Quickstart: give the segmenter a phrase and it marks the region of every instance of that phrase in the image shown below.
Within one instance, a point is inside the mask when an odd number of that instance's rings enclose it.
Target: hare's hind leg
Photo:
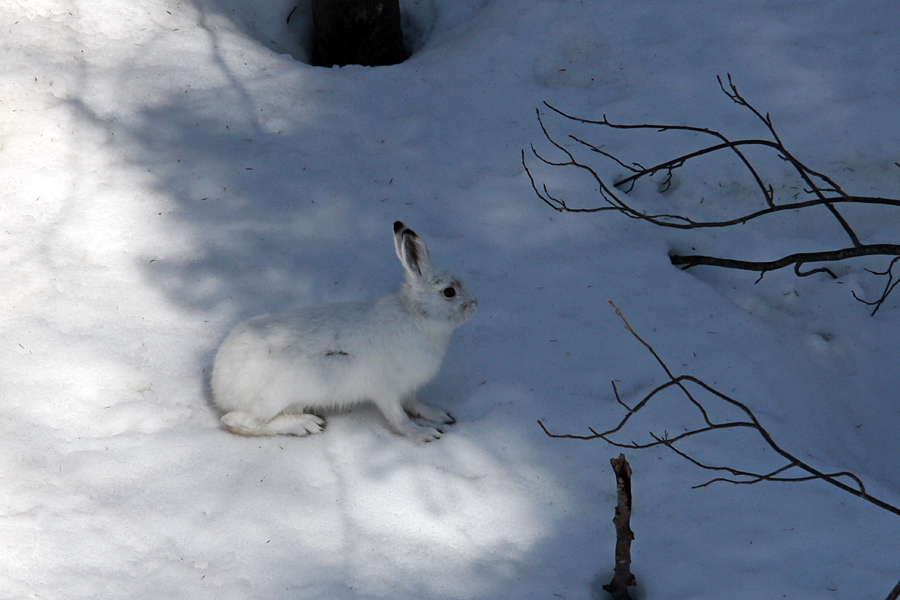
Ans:
[[[286,435],[304,436],[321,432],[324,428],[325,422],[322,418],[309,414],[281,414],[268,421],[261,421],[249,413],[242,411],[233,411],[224,415],[221,420],[225,428],[233,433],[245,436],[263,436]]]

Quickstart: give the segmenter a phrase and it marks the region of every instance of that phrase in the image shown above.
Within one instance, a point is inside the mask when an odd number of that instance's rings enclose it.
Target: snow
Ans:
[[[879,260],[856,261],[835,280],[772,272],[754,286],[756,275],[701,269],[679,272],[666,257],[672,246],[750,257],[828,246],[844,234],[826,215],[814,223],[789,215],[765,227],[687,233],[662,230],[609,214],[559,215],[535,198],[519,155],[532,144],[549,152],[534,115],[543,100],[581,117],[709,126],[737,136],[762,134],[759,123],[722,95],[715,78],[730,73],[744,95],[772,118],[792,152],[856,193],[899,197],[900,65],[896,2],[801,1],[763,3],[511,0],[421,0],[402,3],[411,59],[393,67],[324,69],[308,66],[308,3],[283,0],[261,3],[236,0],[13,0],[0,7],[4,68],[0,74],[0,255],[2,259],[0,374],[0,598],[330,598],[600,598],[613,569],[615,481],[607,460],[620,452],[602,443],[549,439],[535,421],[561,433],[608,427],[622,417],[609,381],[632,403],[664,380],[658,364],[625,330],[606,301],[611,298],[675,371],[692,373],[749,405],[783,446],[821,470],[853,470],[872,494],[898,506],[897,295],[872,318],[849,290],[871,297],[884,285],[863,270],[885,268]],[[403,276],[392,250],[391,223],[403,219],[427,241],[437,262],[460,273],[479,296],[479,314],[457,333],[441,375],[422,393],[425,400],[452,412],[458,421],[439,442],[419,446],[389,432],[372,408],[330,417],[326,433],[308,438],[243,439],[223,432],[207,395],[207,373],[218,342],[243,318],[291,305],[370,298],[395,290]],[[709,477],[668,450],[627,452],[634,471],[634,565],[638,598],[882,598],[896,585],[900,519],[824,483],[695,486]],[[672,193],[636,192],[650,202],[686,203],[700,195],[716,211],[756,200],[746,180],[712,161],[682,173]],[[750,435],[730,434],[698,439],[689,448],[706,459],[756,469],[773,464],[772,452]],[[688,411],[674,396],[633,422],[627,435],[637,439],[686,426]],[[621,150],[651,160],[684,147],[687,139],[653,135],[615,138]],[[872,211],[852,211],[861,236],[892,241],[897,217]],[[553,189],[591,202],[591,189],[565,172],[539,171]],[[544,111],[549,129],[565,134],[575,130]],[[775,166],[775,186],[793,186]],[[601,132],[578,130],[600,144]]]

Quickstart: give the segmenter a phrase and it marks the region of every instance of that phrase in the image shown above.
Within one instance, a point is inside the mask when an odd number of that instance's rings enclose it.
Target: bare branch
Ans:
[[[701,469],[728,473],[737,479],[718,477],[696,487],[704,487],[716,482],[725,482],[735,484],[751,484],[765,481],[776,482],[798,482],[821,480],[900,517],[900,507],[884,501],[869,494],[861,479],[851,472],[826,473],[814,467],[783,448],[773,437],[747,405],[717,390],[697,377],[690,375],[675,375],[650,344],[641,337],[630,325],[619,308],[610,301],[625,328],[652,356],[667,376],[667,380],[645,395],[633,408],[629,408],[620,398],[614,382],[613,386],[618,403],[629,410],[616,425],[604,432],[598,432],[591,427],[589,435],[551,433],[542,421],[537,422],[548,437],[581,440],[601,439],[615,447],[635,449],[643,449],[664,446]],[[785,463],[771,472],[752,472],[724,465],[711,465],[700,461],[677,446],[679,442],[714,431],[721,431],[731,429],[750,429],[760,436],[767,446],[781,456]],[[702,416],[706,425],[694,428],[672,437],[666,433],[659,435],[651,432],[652,442],[641,443],[616,441],[613,436],[622,430],[627,423],[664,391],[669,389],[677,389]],[[691,387],[696,387],[705,394],[737,409],[744,415],[744,419],[720,422],[712,421],[703,402],[691,391]],[[787,475],[792,471],[804,471],[803,475]]]
[[[710,129],[690,126],[676,125],[663,125],[643,124],[631,125],[611,123],[605,116],[599,121],[583,119],[570,115],[544,101],[545,106],[568,120],[584,124],[605,126],[612,129],[629,130],[655,130],[660,132],[675,131],[691,132],[711,136],[719,139],[725,147],[731,149],[754,177],[763,194],[767,195],[767,188],[750,162],[734,143],[719,132]]]
[[[698,255],[686,255],[670,254],[670,258],[673,264],[688,269],[700,265],[715,266],[741,270],[764,272],[776,270],[793,265],[798,267],[806,263],[815,262],[836,262],[852,258],[876,255],[900,255],[900,245],[892,244],[874,244],[829,251],[792,254],[773,261],[746,261]],[[806,276],[816,272],[826,271],[835,279],[834,273],[824,268],[807,272],[796,272],[801,276]]]
[[[572,207],[561,197],[553,195],[546,185],[538,185],[523,152],[522,162],[537,197],[556,210],[562,212],[598,212],[611,211],[661,227],[679,229],[726,228],[744,224],[785,211],[806,212],[822,206],[832,215],[850,240],[850,247],[794,254],[767,261],[744,260],[713,256],[671,254],[673,264],[688,268],[702,265],[753,271],[762,273],[792,266],[798,278],[823,273],[836,278],[835,272],[826,266],[805,270],[801,268],[807,263],[833,263],[865,256],[881,256],[900,257],[900,244],[867,244],[861,240],[840,210],[849,204],[892,209],[900,208],[900,199],[853,195],[848,193],[831,177],[808,166],[786,148],[769,114],[764,114],[744,98],[729,74],[726,82],[717,77],[722,92],[733,102],[749,111],[765,128],[768,138],[731,139],[721,132],[708,128],[684,125],[612,123],[605,114],[600,120],[585,119],[570,114],[544,101],[544,106],[558,116],[575,124],[622,131],[642,130],[660,133],[685,132],[715,141],[700,148],[649,166],[643,166],[637,161],[621,159],[613,152],[573,134],[568,135],[569,147],[556,141],[545,126],[541,112],[537,111],[542,134],[564,159],[550,160],[532,147],[533,156],[547,167],[574,168],[588,175],[598,188],[603,206]],[[638,208],[626,197],[639,181],[655,175],[665,176],[659,190],[668,191],[675,171],[690,163],[722,152],[732,153],[752,179],[762,198],[764,205],[723,220],[705,220],[684,214],[652,213]],[[776,200],[773,184],[766,182],[745,152],[750,147],[774,154],[789,165],[798,178],[803,197],[791,201]],[[609,184],[597,170],[575,155],[579,146],[631,173]],[[868,271],[887,279],[882,296],[872,301],[864,300],[854,293],[856,299],[874,308],[873,316],[887,299],[898,283],[892,273],[893,261],[886,271]]]
[[[791,164],[809,187],[809,191],[821,200],[825,200],[824,190],[812,180],[816,178],[829,185],[827,191],[836,192],[842,197],[848,197],[835,182],[825,175],[814,171],[798,160],[785,148],[768,114],[764,116],[740,95],[729,73],[728,77],[728,90],[724,85],[721,78],[717,78],[720,86],[724,93],[736,103],[748,109],[764,123],[775,141],[781,157]],[[827,208],[837,220],[848,235],[855,246],[859,246],[860,242],[857,236],[845,219],[832,203],[826,201]]]

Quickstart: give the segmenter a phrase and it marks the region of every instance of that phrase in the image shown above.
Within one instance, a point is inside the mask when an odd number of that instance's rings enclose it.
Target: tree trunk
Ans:
[[[372,66],[398,64],[408,57],[403,45],[399,0],[312,0],[312,12],[314,31],[313,65],[329,67],[353,64]]]

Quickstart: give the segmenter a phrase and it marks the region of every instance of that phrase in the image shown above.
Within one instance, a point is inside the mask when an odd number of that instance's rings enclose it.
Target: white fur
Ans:
[[[225,411],[222,421],[227,430],[243,435],[306,435],[320,432],[325,424],[320,411],[339,410],[370,400],[379,408],[393,430],[421,442],[440,438],[441,430],[412,422],[410,415],[440,425],[454,422],[446,412],[420,403],[414,393],[438,373],[453,331],[474,315],[478,300],[454,274],[433,265],[424,242],[401,222],[394,223],[395,250],[406,271],[406,282],[399,293],[370,302],[332,304],[255,317],[238,325],[223,342],[215,358],[211,383],[215,403]]]

